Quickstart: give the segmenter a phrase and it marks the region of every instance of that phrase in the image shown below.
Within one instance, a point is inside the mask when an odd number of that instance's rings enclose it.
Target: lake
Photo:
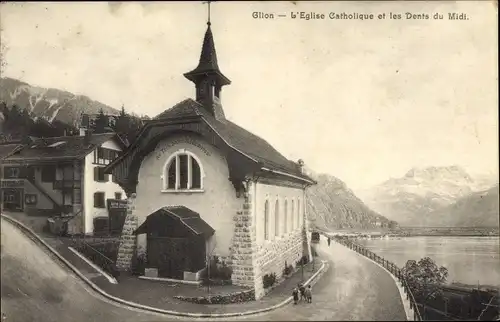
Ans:
[[[357,240],[357,242],[369,249],[373,252],[391,261],[400,267],[404,266],[407,260],[418,260],[426,256],[432,258],[438,266],[445,266],[449,271],[448,282],[457,282],[472,285],[491,285],[500,286],[500,248],[499,237],[433,237],[409,237],[385,239]]]

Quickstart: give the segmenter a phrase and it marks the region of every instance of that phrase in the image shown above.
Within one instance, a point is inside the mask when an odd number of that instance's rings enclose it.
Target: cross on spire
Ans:
[[[210,19],[210,3],[213,1],[206,1],[202,3],[209,5],[208,6],[208,15],[207,24],[209,25],[211,24]]]

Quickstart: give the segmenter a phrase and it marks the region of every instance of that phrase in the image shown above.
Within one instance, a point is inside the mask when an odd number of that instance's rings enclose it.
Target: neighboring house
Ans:
[[[186,99],[146,123],[135,141],[119,158],[109,165],[105,171],[112,174],[128,194],[128,212],[116,265],[123,270],[130,269],[134,251],[147,254],[147,267],[157,268],[159,277],[179,279],[198,279],[206,264],[207,257],[216,256],[232,268],[232,284],[254,287],[257,299],[263,296],[263,275],[274,273],[280,277],[286,264],[294,266],[304,256],[311,258],[310,241],[307,237],[305,189],[316,182],[303,173],[303,163],[288,160],[263,139],[251,133],[225,118],[220,98],[221,88],[231,82],[219,70],[212,33],[209,24],[205,37],[198,67],[184,76],[196,85],[196,100]]]
[[[38,138],[29,138],[14,151],[5,156],[2,160],[1,192],[4,209],[14,211],[23,211],[32,216],[50,216],[66,214],[75,216],[77,223],[72,232],[90,234],[94,233],[94,217],[107,217],[108,213],[106,199],[125,199],[124,191],[114,180],[110,175],[105,175],[103,169],[126,147],[115,133],[96,134],[83,130],[80,136],[73,136]],[[1,144],[0,153],[4,145],[6,152],[8,144]]]

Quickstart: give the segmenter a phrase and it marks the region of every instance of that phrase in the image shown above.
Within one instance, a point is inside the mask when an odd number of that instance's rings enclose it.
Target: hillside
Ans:
[[[408,171],[403,177],[390,179],[381,184],[363,192],[361,198],[373,209],[404,226],[420,226],[433,225],[432,222],[428,222],[427,215],[439,209],[452,205],[460,198],[468,196],[474,192],[485,190],[494,184],[494,178],[483,177],[479,180],[472,177],[462,168],[458,166],[450,166],[446,167],[437,167],[415,168]]]
[[[389,227],[389,220],[370,209],[347,187],[343,181],[333,176],[325,174],[315,174],[310,171],[307,173],[319,183],[307,190],[307,212],[311,219],[313,224],[320,228],[339,229],[377,229],[376,221],[379,221],[382,226],[386,228]]]
[[[57,121],[76,126],[79,121],[82,113],[91,114],[97,114],[101,109],[105,114],[118,115],[119,111],[105,104],[92,100],[86,96],[82,95],[76,95],[69,92],[52,88],[44,88],[31,85],[12,78],[0,78],[0,101],[5,102],[7,106],[17,105],[20,109],[27,109],[34,118],[41,118],[50,122]]]
[[[473,193],[465,197],[459,198],[455,203],[432,212],[426,216],[426,222],[430,223],[434,226],[461,227],[498,227],[499,223],[499,184],[487,190]]]

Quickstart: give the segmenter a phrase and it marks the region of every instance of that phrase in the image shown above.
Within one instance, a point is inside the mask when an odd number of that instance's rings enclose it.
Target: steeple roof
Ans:
[[[218,64],[216,51],[213,36],[211,29],[211,24],[209,21],[207,24],[207,29],[204,38],[202,49],[198,66],[193,70],[189,72],[184,74],[187,79],[195,83],[197,83],[200,77],[211,75],[216,75],[216,80],[220,86],[229,85],[231,82],[227,77],[223,75],[219,68]]]

